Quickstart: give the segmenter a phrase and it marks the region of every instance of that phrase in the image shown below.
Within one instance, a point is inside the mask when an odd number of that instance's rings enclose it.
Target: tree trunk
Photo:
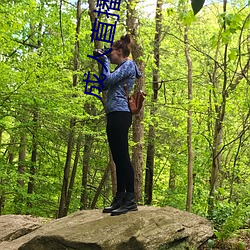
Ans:
[[[3,132],[1,127],[0,130],[0,150],[2,146],[2,134]]]
[[[37,126],[38,118],[38,114],[37,110],[35,110],[33,116],[33,124],[32,141],[32,148],[31,159],[31,163],[32,163],[29,170],[31,176],[29,177],[28,188],[28,194],[32,194],[34,190],[34,177],[33,177],[35,174],[35,167],[37,159],[37,141],[36,136]],[[27,207],[32,207],[32,203],[29,201],[27,205],[29,206]]]
[[[2,210],[4,207],[5,199],[4,192],[3,194],[2,190],[0,190],[0,217],[2,214]]]
[[[74,185],[74,182],[76,174],[77,168],[80,152],[81,143],[82,139],[82,135],[80,131],[77,141],[76,150],[74,162],[70,179],[69,187],[67,193],[66,201],[66,205],[64,211],[63,216],[66,216],[68,212],[69,207],[72,193]]]
[[[4,195],[4,191],[0,189],[0,217],[2,214],[2,209],[4,206],[4,202],[5,198]],[[0,149],[1,151],[2,143],[2,134],[3,132],[1,127],[0,130]],[[3,184],[3,178],[0,178],[0,186],[4,185]]]
[[[213,209],[215,196],[214,198],[214,196],[217,185],[218,179],[218,175],[220,170],[221,158],[221,153],[220,151],[222,143],[222,134],[223,126],[222,126],[224,119],[226,104],[226,100],[227,90],[226,92],[227,84],[227,56],[228,44],[225,44],[224,53],[224,57],[223,68],[224,74],[222,94],[222,102],[220,106],[221,107],[215,107],[217,114],[215,122],[214,131],[213,148],[212,157],[213,157],[212,161],[212,165],[210,181],[210,190],[208,202],[208,213],[211,217]],[[223,0],[223,12],[226,13],[227,8],[227,0]],[[226,29],[226,21],[224,17],[224,28],[223,26],[224,32]]]
[[[15,153],[14,148],[16,148],[15,145],[16,142],[14,136],[10,135],[10,142],[8,147],[7,148],[7,152],[6,163],[10,165],[11,166],[15,157]],[[2,209],[4,208],[5,200],[5,192],[2,190],[0,190],[0,216],[2,213]],[[6,172],[7,176],[10,172],[10,169],[12,168],[7,168]],[[3,180],[4,179],[1,179],[1,183]]]
[[[186,59],[188,67],[188,99],[189,103],[188,107],[187,128],[187,135],[188,155],[188,187],[187,192],[186,207],[186,211],[191,212],[192,199],[193,189],[193,162],[192,141],[192,107],[191,103],[192,99],[192,62],[189,51],[188,36],[188,28],[186,25],[185,30],[184,40],[185,44],[185,51]]]
[[[36,106],[34,108],[33,114],[33,118],[32,139],[32,144],[31,161],[31,165],[29,169],[29,173],[30,175],[28,185],[28,191],[27,189],[28,194],[32,194],[34,190],[34,183],[35,167],[37,159],[37,139],[38,119],[38,110]],[[39,23],[37,33],[36,30],[35,25],[34,25],[31,20],[30,27],[30,33],[29,40],[30,38],[30,43],[34,43],[36,39],[34,35],[36,32],[38,36],[37,39],[37,46],[40,47],[42,43],[41,44],[41,39],[43,35],[42,33],[43,23],[42,19]],[[40,2],[40,9],[43,10],[44,8],[44,1],[42,0]],[[32,204],[28,196],[27,206],[31,208]],[[36,78],[38,83],[40,80],[39,74]],[[37,55],[41,56],[42,51],[39,51]],[[38,63],[38,67],[41,68],[41,65],[39,61]],[[34,52],[34,48],[30,48],[31,51]],[[36,105],[36,102],[34,97],[34,105]]]
[[[176,176],[177,176],[176,172],[176,168],[175,164],[171,164],[170,166],[169,175],[169,181],[168,186],[169,190],[175,190],[176,186]],[[174,106],[175,105],[173,96],[175,95],[172,95],[171,102],[171,104]],[[169,152],[174,152],[175,145],[174,143],[171,147],[172,147],[172,151],[171,148],[169,150],[171,151]],[[171,156],[171,162],[174,163],[175,161],[175,157],[176,156]],[[177,126],[177,124],[173,123],[173,126]],[[172,153],[171,153],[171,155],[174,154]]]
[[[24,197],[23,194],[23,188],[25,184],[24,180],[22,176],[25,172],[26,150],[27,147],[26,142],[27,140],[26,135],[21,135],[20,142],[19,152],[18,163],[18,177],[17,182],[19,187],[18,187],[16,191],[16,195],[14,199],[14,204],[15,204],[14,208],[15,214],[19,214],[23,213],[23,211],[21,205],[25,203]]]
[[[16,142],[14,138],[13,138],[11,134],[10,142],[10,146],[8,146],[8,152],[7,161],[9,165],[10,163],[10,166],[13,162],[15,155],[14,156],[14,151],[13,149]]]
[[[169,183],[168,187],[170,190],[174,190],[176,187],[176,175],[175,166],[172,164],[171,163],[170,170]]]
[[[3,190],[0,189],[0,216],[2,213],[2,208],[4,207],[4,203],[5,197],[4,199],[4,194]],[[0,130],[0,149],[1,151],[2,143],[2,134],[3,132],[1,127]],[[4,185],[3,184],[3,180],[1,177],[0,182],[0,186]]]
[[[160,61],[160,43],[161,39],[162,19],[162,9],[163,1],[161,0],[157,0],[156,10],[156,14],[155,18],[156,26],[155,41],[154,52],[155,66],[156,66],[153,70],[153,87],[152,104],[150,112],[150,117],[153,117],[156,113],[155,103],[157,102],[158,94],[159,71]],[[151,125],[149,127],[148,138],[147,155],[146,164],[145,187],[145,195],[144,199],[146,205],[150,205],[152,202],[153,185],[154,167],[155,144],[155,126]]]
[[[247,130],[247,126],[248,120],[250,116],[250,108],[246,117],[243,121],[243,126],[242,135],[240,138],[236,154],[234,158],[234,162],[233,166],[232,175],[230,182],[230,188],[229,203],[232,201],[233,197],[234,184],[236,177],[235,178],[236,172],[236,166],[237,161],[240,157],[240,152],[244,139],[244,135]],[[250,35],[248,35],[247,38],[247,43],[248,53],[250,56]],[[245,70],[246,68],[248,71],[249,66],[247,66],[247,69],[245,66]],[[249,64],[250,63],[246,64],[249,65]],[[237,78],[236,81],[237,83]],[[248,17],[249,19],[249,16]]]
[[[25,135],[22,135],[20,141],[19,155],[18,164],[18,172],[20,175],[18,176],[20,176],[18,180],[18,184],[22,187],[24,186],[24,181],[21,176],[22,175],[24,174],[25,170],[26,151],[26,141],[27,139]]]
[[[134,168],[135,172],[135,191],[138,202],[141,202],[142,198],[142,179],[143,157],[143,150],[142,143],[144,135],[144,127],[143,123],[144,115],[144,104],[139,114],[138,114],[133,117],[133,122],[132,126],[133,134],[133,141],[137,144],[133,147],[132,160],[132,164]],[[128,0],[127,5],[127,19],[126,21],[127,31],[132,37],[134,41],[132,45],[132,52],[133,60],[137,63],[138,67],[142,74],[142,76],[135,85],[135,90],[141,90],[145,91],[144,67],[144,62],[140,58],[143,54],[143,48],[139,44],[137,40],[138,35],[137,31],[136,16],[137,14],[135,8],[136,8],[134,0]]]
[[[76,121],[75,118],[71,118],[70,125],[70,130],[68,140],[67,152],[65,165],[64,170],[64,175],[61,193],[61,195],[58,214],[58,218],[65,216],[64,214],[65,208],[67,211],[66,204],[66,198],[68,190],[69,177],[71,161],[73,148],[75,124]],[[74,55],[74,71],[77,71],[79,66],[79,45],[80,47],[79,40],[80,27],[81,19],[81,0],[77,0],[77,12],[76,33],[76,37]],[[73,86],[74,88],[77,84],[77,74],[73,74]]]
[[[95,18],[97,17],[94,11],[95,9],[95,1],[91,0],[88,0],[89,9],[88,13],[90,18],[91,23],[91,27],[93,30],[94,26]],[[101,42],[99,40],[95,40],[94,38],[94,46],[96,49],[100,49],[101,47]]]
[[[95,193],[94,199],[93,200],[91,204],[91,209],[94,209],[96,205],[96,203],[101,192],[102,188],[104,185],[109,173],[111,166],[110,167],[111,162],[112,161],[110,161],[107,167],[104,172],[103,176],[99,185]]]
[[[35,134],[33,134],[32,141],[32,152],[31,159],[32,165],[30,167],[30,173],[31,177],[29,177],[28,188],[28,193],[31,194],[33,193],[34,189],[34,177],[33,177],[35,174],[35,166],[37,159],[37,143]]]
[[[83,157],[82,176],[82,186],[81,201],[81,205],[80,209],[87,209],[87,186],[88,178],[89,164],[91,149],[93,141],[94,138],[90,135],[85,135],[84,153]]]
[[[60,205],[59,206],[58,218],[60,218],[64,216],[64,212],[66,207],[66,199],[68,187],[69,180],[70,176],[69,177],[70,171],[70,166],[73,148],[74,134],[74,129],[75,123],[74,119],[71,119],[70,124],[70,129],[68,141],[67,152],[66,161],[64,169],[64,174],[63,183],[61,191]]]

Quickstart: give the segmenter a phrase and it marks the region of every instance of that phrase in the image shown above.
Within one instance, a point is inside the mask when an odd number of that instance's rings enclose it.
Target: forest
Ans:
[[[109,204],[116,190],[115,167],[106,136],[105,92],[99,93],[97,88],[90,89],[91,83],[86,84],[86,73],[90,72],[91,79],[95,81],[94,74],[98,75],[98,63],[88,56],[93,56],[93,50],[111,46],[109,42],[93,39],[93,29],[95,20],[115,25],[114,42],[127,32],[133,37],[133,43],[130,58],[136,62],[143,76],[135,82],[134,90],[142,89],[147,95],[140,113],[133,116],[133,122],[129,134],[130,155],[135,174],[135,186],[139,205],[170,206],[206,217],[213,223],[216,237],[222,241],[244,231],[250,236],[250,119],[250,15],[249,0],[235,0],[206,1],[202,7],[203,1],[170,0],[140,1],[135,0],[117,1],[109,15],[98,12],[96,0],[1,0],[0,6],[0,214],[27,214],[51,218],[59,218],[78,210],[101,208]]]

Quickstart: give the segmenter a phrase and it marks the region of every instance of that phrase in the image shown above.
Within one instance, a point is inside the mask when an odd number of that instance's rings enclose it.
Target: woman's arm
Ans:
[[[103,69],[103,74],[107,75],[106,76],[106,78],[103,82],[105,88],[108,86],[117,84],[118,83],[122,80],[127,78],[131,76],[133,72],[132,73],[132,68],[131,64],[127,61],[125,62],[113,72],[111,74],[110,69],[110,62],[108,58],[104,56],[105,59],[103,61],[105,66],[107,67],[108,71],[104,70]]]
[[[105,71],[103,67],[104,66],[99,67],[101,68],[99,74],[99,79],[101,80],[106,77],[102,77],[104,76],[100,74],[104,74],[105,76],[104,71]],[[104,91],[108,90],[108,86],[107,86],[103,83],[104,84],[104,88],[103,89],[100,83],[99,85],[100,90],[101,88],[101,92]]]

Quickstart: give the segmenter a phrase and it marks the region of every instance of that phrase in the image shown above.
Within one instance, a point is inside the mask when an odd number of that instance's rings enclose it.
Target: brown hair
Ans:
[[[123,54],[124,57],[128,57],[130,53],[131,42],[131,38],[129,34],[124,35],[126,36],[122,36],[121,35],[120,40],[114,42],[112,47],[114,47],[116,49],[120,49],[121,47]]]

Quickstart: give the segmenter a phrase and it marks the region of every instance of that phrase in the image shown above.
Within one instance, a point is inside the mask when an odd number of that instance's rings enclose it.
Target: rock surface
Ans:
[[[1,216],[0,217],[0,243],[4,241],[11,241],[29,233],[41,227],[48,220],[43,218],[39,218],[28,215],[3,215]]]
[[[18,217],[20,221],[18,228],[14,228],[12,220],[16,216],[10,215],[0,216],[0,250],[100,250],[138,250],[189,249],[189,247],[196,249],[204,242],[212,236],[213,232],[210,223],[205,219],[196,215],[170,207],[159,208],[141,206],[137,212],[132,212],[118,216],[111,216],[108,214],[103,214],[101,210],[88,210],[76,212],[66,217],[58,219],[44,225],[42,225],[42,221],[37,221],[24,222],[27,217],[23,216],[24,223],[22,228],[21,223],[22,217]],[[27,228],[27,234],[23,233],[14,237],[11,236],[11,232],[16,232],[23,228]],[[6,226],[9,220],[10,226],[6,231]]]

